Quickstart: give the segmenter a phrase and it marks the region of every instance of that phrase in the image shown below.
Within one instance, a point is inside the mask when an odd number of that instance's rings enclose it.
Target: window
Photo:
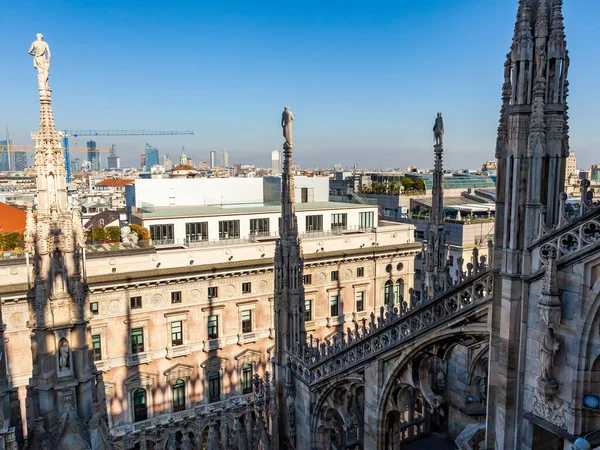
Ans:
[[[270,229],[269,218],[260,218],[258,219],[250,219],[250,234],[258,236],[268,236]]]
[[[182,329],[182,321],[173,321],[175,322],[171,322],[171,342],[172,346],[178,346],[183,344]]]
[[[181,303],[181,291],[174,291],[176,292],[171,292],[171,303],[174,304]]]
[[[174,224],[163,224],[161,225],[150,225],[149,228],[151,238],[155,244],[166,244],[173,243],[174,235]]]
[[[242,292],[243,294],[247,294],[251,293],[251,282],[245,282],[243,283],[242,284]]]
[[[134,421],[137,422],[147,420],[147,415],[146,392],[144,388],[140,388],[135,391],[133,396],[134,398]]]
[[[311,216],[306,216],[306,232],[324,231],[323,230],[323,216],[321,215],[309,215]]]
[[[362,291],[358,291],[360,292],[356,292],[356,310],[357,312],[361,312],[364,311],[364,292]]]
[[[214,315],[210,315],[208,318],[208,339],[216,339],[219,337],[218,332],[218,316]]]
[[[311,285],[312,283],[312,275],[310,274],[305,274],[303,277],[303,284],[306,285]]]
[[[391,280],[387,280],[385,284],[384,289],[384,302],[387,306],[390,303],[391,299],[393,283]]]
[[[240,237],[240,220],[230,220],[228,221],[219,221],[219,239],[221,240],[232,239],[236,239]]]
[[[301,203],[306,203],[315,201],[314,200],[314,188],[301,188]]]
[[[253,381],[253,370],[251,364],[245,364],[242,368],[242,394],[247,394],[252,393],[253,389],[252,383]]]
[[[99,313],[99,309],[98,302],[91,302],[90,305],[90,310],[91,314],[96,315],[100,314]]]
[[[93,359],[94,361],[98,361],[102,359],[101,339],[101,335],[92,335],[92,351]]]
[[[330,315],[331,317],[335,317],[339,316],[339,296],[337,295],[332,295],[330,301]]]
[[[395,290],[394,301],[400,304],[403,300],[404,292],[404,280],[400,279],[398,279],[395,286]]]
[[[208,239],[208,222],[200,222],[196,223],[186,223],[186,238],[188,242],[192,242],[207,241]]]
[[[242,333],[248,333],[252,331],[251,314],[251,310],[246,310],[241,312],[241,317]]]
[[[425,237],[425,232],[423,231],[415,230],[414,233],[414,238],[417,239],[424,239]]]
[[[131,309],[135,309],[142,308],[142,297],[140,296],[130,297],[130,303]]]
[[[208,298],[217,298],[218,296],[218,287],[208,287]]]
[[[135,328],[131,330],[131,346],[132,354],[144,352],[144,343],[143,328]]]
[[[331,281],[338,281],[339,279],[339,271],[332,271],[331,274]]]
[[[211,371],[208,376],[209,390],[209,402],[218,402],[220,399],[220,376],[218,371]]]
[[[359,228],[364,229],[373,228],[374,224],[374,212],[360,212],[359,215]]]
[[[357,272],[356,276],[359,277],[364,277],[364,267],[359,267],[358,269],[357,267]]]
[[[174,412],[181,411],[185,409],[185,383],[181,378],[175,381],[172,387],[173,391],[173,408]]]
[[[312,300],[305,300],[305,321],[311,321],[312,319]]]
[[[331,221],[331,229],[334,230],[345,230],[347,227],[347,214],[345,213],[340,213],[338,214],[332,214]]]

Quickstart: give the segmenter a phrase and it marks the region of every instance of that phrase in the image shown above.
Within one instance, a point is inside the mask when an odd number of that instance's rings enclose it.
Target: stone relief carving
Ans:
[[[564,407],[565,406],[563,402],[547,402],[542,399],[536,390],[534,394],[533,413],[537,416],[552,423],[561,428],[566,428],[566,411]]]

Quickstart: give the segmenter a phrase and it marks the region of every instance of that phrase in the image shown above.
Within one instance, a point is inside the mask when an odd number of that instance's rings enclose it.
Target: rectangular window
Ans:
[[[248,333],[252,332],[251,312],[250,310],[246,310],[241,312],[241,317],[242,333]]]
[[[332,214],[331,221],[331,229],[335,231],[336,230],[345,230],[347,227],[347,214],[345,213],[340,213],[336,214]]]
[[[242,284],[242,292],[243,294],[247,294],[251,293],[251,282],[245,282],[243,283]]]
[[[253,392],[253,372],[251,364],[245,364],[242,368],[242,394],[249,394]]]
[[[364,267],[359,267],[357,268],[357,272],[356,276],[359,277],[364,277]]]
[[[135,309],[142,308],[142,297],[140,296],[130,297],[130,305],[131,309]]]
[[[270,231],[270,222],[269,218],[259,218],[257,219],[250,219],[250,231],[251,235],[260,236],[268,236]]]
[[[311,285],[312,283],[312,275],[310,274],[305,274],[303,277],[303,284],[306,285]]]
[[[144,352],[144,343],[143,328],[135,328],[131,330],[131,336],[132,354]]]
[[[364,311],[364,294],[366,294],[362,291],[358,291],[360,292],[356,292],[356,311],[359,312],[360,312]]]
[[[217,298],[218,296],[218,287],[208,287],[208,298]]]
[[[181,303],[181,291],[174,291],[176,292],[171,292],[171,302],[172,304],[176,304]]]
[[[420,231],[415,229],[414,234],[414,238],[417,239],[424,239],[425,235],[425,233],[424,231]]]
[[[301,188],[301,203],[307,203],[314,202],[314,188]]]
[[[218,328],[218,316],[214,315],[210,315],[208,318],[208,339],[216,339],[219,337]]]
[[[366,229],[373,228],[374,224],[374,212],[360,212],[359,215],[359,228],[364,229]]]
[[[311,216],[306,216],[306,232],[310,232],[323,231],[323,216],[321,215],[309,215]]]
[[[172,346],[178,346],[183,344],[182,329],[182,321],[173,321],[175,322],[171,322],[171,342]]]
[[[208,222],[199,222],[197,223],[186,223],[186,238],[188,242],[193,242],[208,241]]]
[[[330,299],[330,315],[331,317],[335,317],[339,316],[339,296],[337,295],[332,295]]]
[[[332,271],[331,274],[331,281],[338,281],[339,279],[339,271]]]
[[[90,305],[90,310],[91,314],[96,315],[100,314],[99,313],[99,309],[98,302],[91,302]]]
[[[99,335],[92,335],[92,348],[93,360],[96,361],[102,360],[101,338],[101,336]]]
[[[305,300],[305,321],[311,321],[312,319],[312,300]]]
[[[231,220],[227,221],[219,221],[219,239],[221,240],[234,239],[238,239],[240,236],[240,220]]]
[[[219,373],[215,371],[209,374],[209,401],[211,403],[220,401],[220,377]]]
[[[172,244],[174,241],[174,224],[162,224],[160,225],[150,225],[149,227],[150,235],[154,245],[167,244]]]

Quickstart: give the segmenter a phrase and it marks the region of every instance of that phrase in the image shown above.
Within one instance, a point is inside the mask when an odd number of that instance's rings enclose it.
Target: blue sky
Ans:
[[[29,132],[38,128],[37,81],[28,49],[37,32],[43,33],[53,53],[50,76],[56,125],[60,129],[128,129],[195,130],[195,136],[96,138],[99,148],[115,143],[124,164],[138,165],[140,149],[147,141],[175,158],[184,146],[194,161],[207,160],[209,150],[228,149],[230,163],[252,163],[268,167],[271,150],[282,146],[280,115],[284,105],[289,105],[296,118],[294,125],[294,159],[304,167],[358,164],[363,167],[433,166],[431,130],[436,111],[443,111],[445,119],[445,164],[449,167],[476,167],[493,158],[505,56],[510,46],[518,0],[280,1],[100,1],[5,1],[0,19],[0,124],[7,124],[14,143],[31,144]],[[571,149],[576,152],[580,168],[600,161],[595,106],[599,104],[600,32],[596,18],[600,16],[599,0],[565,0],[564,13],[570,60],[570,115]],[[77,138],[80,147],[85,145],[85,138]]]

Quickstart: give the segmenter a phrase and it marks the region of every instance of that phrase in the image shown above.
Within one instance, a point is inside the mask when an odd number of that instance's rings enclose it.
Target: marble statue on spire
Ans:
[[[434,138],[436,145],[442,145],[442,143],[444,132],[444,126],[441,112],[438,112],[436,117],[434,126],[433,128]]]
[[[285,106],[282,116],[281,125],[283,129],[283,135],[286,140],[286,145],[292,146],[292,124],[294,117],[288,106]]]
[[[33,65],[38,73],[38,86],[39,90],[48,90],[48,83],[50,63],[51,53],[48,44],[43,39],[43,35],[40,33],[36,34],[37,39],[30,45],[29,54],[34,56]]]

